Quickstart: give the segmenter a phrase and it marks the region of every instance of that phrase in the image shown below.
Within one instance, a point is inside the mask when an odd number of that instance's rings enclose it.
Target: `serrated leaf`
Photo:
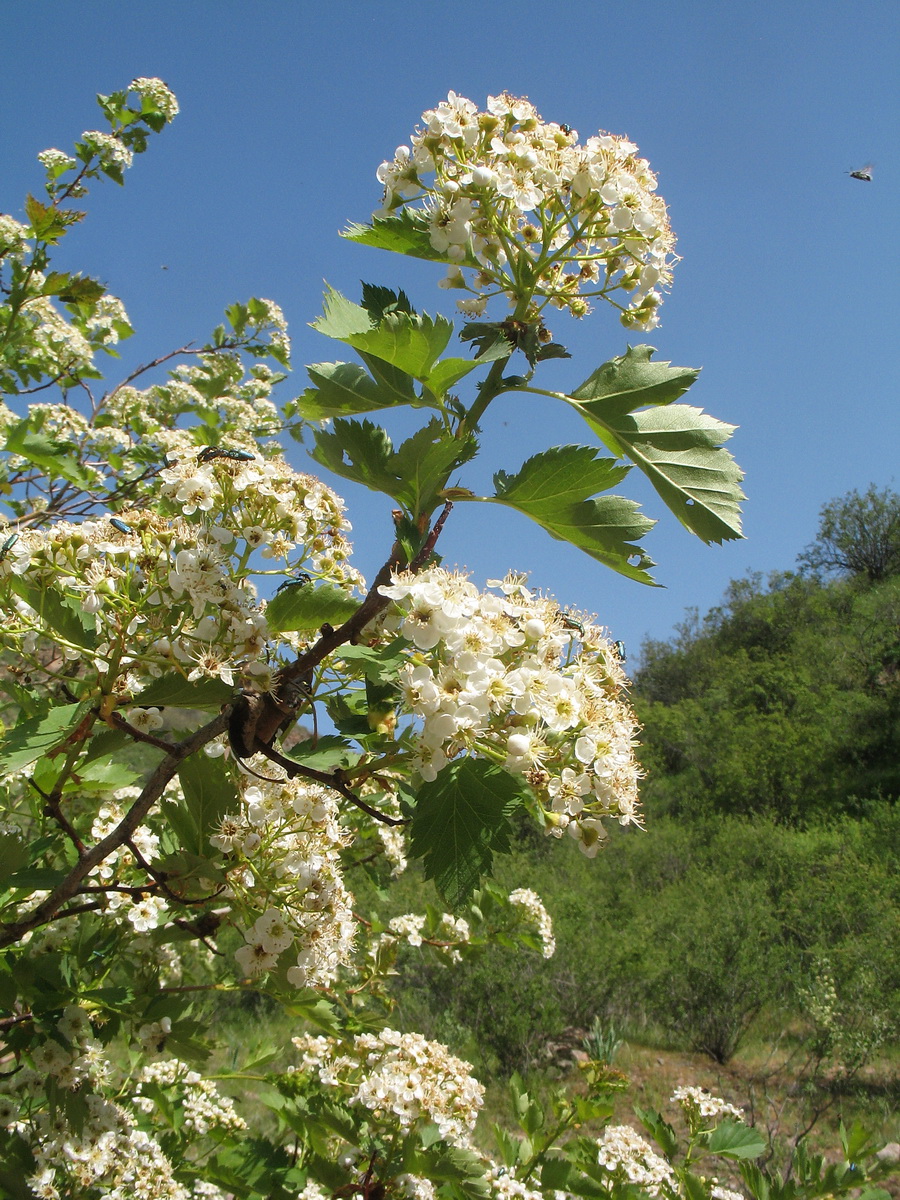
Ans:
[[[81,719],[90,709],[89,702],[55,707],[45,716],[21,722],[6,737],[0,746],[0,774],[5,775],[14,773],[31,764],[61,743],[77,726]]]
[[[140,693],[134,697],[133,704],[139,707],[178,707],[217,712],[235,693],[235,688],[218,679],[206,678],[190,681],[175,671],[164,675],[153,681]]]
[[[482,877],[490,873],[494,852],[508,852],[511,828],[509,817],[525,799],[524,784],[498,766],[479,760],[465,758],[451,763],[431,782],[423,784],[417,795],[417,802],[410,829],[412,855],[423,859],[426,878],[434,879],[439,889],[455,909],[459,909],[472,894]]]
[[[359,759],[359,751],[346,739],[333,735],[323,735],[315,741],[311,739],[294,744],[289,751],[291,759],[313,769],[328,772],[351,766]]]
[[[622,574],[646,584],[654,584],[646,568],[654,565],[648,555],[631,540],[641,537],[656,523],[641,515],[635,502],[617,496],[594,498],[595,493],[607,490],[620,482],[630,469],[609,459],[599,459],[593,447],[570,445],[551,448],[527,460],[518,473],[512,477],[500,471],[494,478],[496,492],[494,496],[476,498],[516,509],[538,523],[557,539],[567,541]]]
[[[475,451],[475,442],[471,438],[464,442],[448,437],[440,421],[432,420],[394,451],[390,437],[384,429],[368,421],[354,421],[338,419],[330,431],[320,430],[315,433],[316,447],[311,457],[337,474],[392,497],[414,514],[431,511],[438,502],[437,492],[441,490],[453,468],[469,459]]]
[[[313,329],[353,347],[361,355],[373,378],[347,364],[317,364],[307,370],[322,396],[313,390],[300,397],[298,408],[308,421],[330,416],[364,413],[398,403],[420,404],[427,401],[416,395],[412,380],[418,380],[437,397],[484,362],[490,362],[499,355],[493,352],[475,360],[455,358],[439,360],[450,340],[454,326],[446,318],[415,314],[408,305],[398,306],[397,297],[386,289],[376,290],[377,307],[371,295],[366,308],[355,304],[331,287],[325,293],[324,314],[313,323]]]
[[[337,626],[341,625],[359,609],[360,601],[355,599],[342,589],[326,582],[318,585],[294,586],[277,593],[268,603],[265,613],[270,629],[281,633],[319,629],[325,623]]]
[[[645,1129],[663,1150],[667,1158],[672,1159],[677,1151],[677,1138],[673,1127],[655,1110],[649,1109],[645,1110],[639,1107],[635,1107],[635,1114]]]
[[[362,306],[370,316],[373,322],[379,322],[388,312],[403,312],[414,315],[415,311],[408,296],[402,289],[396,292],[389,288],[379,285],[373,285],[362,281]]]
[[[438,502],[438,492],[444,487],[452,470],[470,460],[476,452],[477,444],[471,435],[465,442],[449,436],[439,420],[433,419],[402,444],[390,460],[389,467],[398,484],[391,493],[414,514],[430,512]]]
[[[163,813],[180,838],[181,848],[191,853],[206,857],[210,854],[209,838],[227,813],[237,811],[239,806],[236,788],[223,758],[211,758],[199,752],[184,760],[177,770],[185,799],[175,802],[166,800],[163,804]]]
[[[685,526],[709,543],[741,537],[740,509],[742,472],[722,443],[730,437],[735,427],[719,421],[691,406],[671,404],[696,379],[697,371],[649,361],[653,348],[641,346],[629,349],[626,355],[604,364],[567,398],[597,435],[615,454],[629,458],[646,474],[665,503]]]
[[[423,382],[436,397],[442,396],[452,387],[472,371],[485,364],[508,357],[510,348],[507,344],[495,342],[474,359],[464,359],[456,357],[441,359]]]
[[[578,402],[602,402],[608,415],[629,412],[652,405],[668,405],[685,393],[700,375],[699,369],[670,366],[670,362],[651,362],[655,349],[646,344],[628,348],[625,355],[611,359],[596,369],[588,379],[570,394]]]
[[[95,622],[93,616],[85,612],[83,607],[76,607],[78,601],[66,596],[50,584],[35,586],[28,583],[23,577],[13,576],[10,580],[10,587],[17,595],[35,610],[51,636],[55,634],[68,643],[86,650],[94,649],[97,642]]]
[[[108,791],[132,785],[140,778],[138,773],[120,761],[93,758],[88,762],[79,765],[73,779],[73,790],[90,790]]]
[[[340,658],[350,663],[357,663],[367,679],[383,683],[396,679],[401,666],[406,660],[406,643],[400,640],[394,640],[384,646],[376,648],[359,645],[345,645],[340,648]]]
[[[375,217],[370,225],[353,223],[340,235],[349,240],[364,245],[432,261],[446,263],[451,261],[445,252],[438,252],[431,244],[428,218],[422,212],[404,207],[399,213],[386,217]],[[466,258],[460,261],[456,265],[478,266],[477,261],[467,254]]]
[[[312,364],[306,369],[315,387],[308,389],[296,399],[297,412],[308,421],[316,421],[374,411],[410,402],[410,397],[375,381],[361,365],[353,363],[339,362]]]
[[[328,337],[348,343],[353,336],[371,331],[375,326],[370,314],[365,308],[352,302],[335,289],[326,285],[323,302],[323,314],[311,323],[311,327]]]
[[[453,329],[452,323],[442,316],[414,315],[399,312],[387,314],[377,326],[364,333],[356,334],[344,339],[358,351],[388,363],[421,382],[428,378],[449,342]]]
[[[766,1151],[766,1141],[756,1130],[739,1122],[723,1122],[710,1133],[707,1142],[707,1147],[710,1153],[729,1158],[738,1159],[757,1158]]]
[[[50,437],[43,433],[32,431],[27,418],[9,428],[4,447],[7,452],[18,455],[39,467],[52,479],[61,478],[83,490],[89,490],[95,483],[94,475],[83,467],[75,456],[76,446],[72,443]]]

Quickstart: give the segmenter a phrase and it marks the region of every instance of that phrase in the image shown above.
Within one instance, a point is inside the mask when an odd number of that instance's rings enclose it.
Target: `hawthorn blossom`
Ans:
[[[480,315],[489,297],[504,294],[512,306],[519,302],[522,277],[535,280],[533,293],[539,309],[548,303],[581,317],[589,312],[591,297],[605,298],[619,308],[624,325],[645,330],[656,327],[663,289],[670,283],[675,254],[665,203],[656,193],[657,179],[629,139],[601,132],[580,144],[577,132],[564,125],[544,122],[529,100],[504,93],[488,97],[486,111],[479,112],[475,103],[450,91],[447,100],[422,114],[422,126],[378,168],[377,177],[384,188],[383,206],[374,217],[389,217],[405,207],[424,224],[432,249],[449,264],[443,286],[468,289],[472,295],[458,304],[469,315]]]

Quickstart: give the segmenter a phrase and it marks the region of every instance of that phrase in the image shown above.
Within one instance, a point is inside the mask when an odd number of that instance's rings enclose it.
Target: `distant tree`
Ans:
[[[900,496],[890,488],[878,489],[873,483],[863,495],[854,490],[827,503],[821,510],[818,537],[798,557],[799,564],[812,570],[841,571],[864,576],[874,584],[900,572]]]

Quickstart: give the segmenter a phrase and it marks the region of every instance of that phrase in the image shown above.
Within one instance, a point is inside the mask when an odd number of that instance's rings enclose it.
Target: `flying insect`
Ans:
[[[866,165],[857,170],[846,172],[852,178],[864,181],[872,181],[873,164],[866,164]]]

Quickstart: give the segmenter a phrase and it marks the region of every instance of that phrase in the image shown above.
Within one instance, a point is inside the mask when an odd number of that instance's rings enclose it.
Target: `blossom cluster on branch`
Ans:
[[[674,241],[664,201],[656,194],[657,179],[629,139],[601,132],[579,145],[577,132],[565,125],[544,122],[530,101],[504,93],[489,97],[484,113],[471,101],[451,91],[446,101],[422,114],[422,126],[377,171],[386,191],[379,217],[418,204],[425,215],[431,246],[451,264],[442,286],[464,288],[473,294],[458,305],[468,315],[481,315],[491,295],[504,294],[515,308],[527,278],[538,306],[548,303],[582,317],[590,311],[590,298],[605,298],[621,309],[623,324],[640,330],[656,327],[662,290],[671,281]]]

